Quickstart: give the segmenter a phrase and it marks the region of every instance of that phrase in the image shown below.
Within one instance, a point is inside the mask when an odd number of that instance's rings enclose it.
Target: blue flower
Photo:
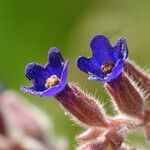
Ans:
[[[87,79],[91,80],[95,80],[103,82],[109,82],[113,80],[119,76],[124,66],[125,61],[128,55],[128,50],[125,38],[120,38],[117,43],[113,46],[111,45],[109,41],[105,36],[101,35],[96,35],[91,41],[90,45],[92,50],[92,57],[90,58],[83,57],[83,56],[78,58],[77,61],[77,65],[79,68],[79,69],[88,74],[90,74],[89,78]]]
[[[34,62],[27,65],[25,69],[25,74],[27,78],[31,81],[32,84],[33,85],[28,87],[26,86],[21,87],[21,90],[24,92],[35,95],[42,96],[54,96],[63,91],[67,84],[68,66],[69,61],[64,62],[64,60],[61,54],[57,48],[52,48],[49,50],[48,57],[48,63],[44,66],[41,65],[37,63],[34,63]]]

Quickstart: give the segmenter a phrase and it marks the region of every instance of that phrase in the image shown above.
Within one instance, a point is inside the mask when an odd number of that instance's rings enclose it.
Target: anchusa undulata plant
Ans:
[[[85,132],[84,132],[74,138],[81,144],[76,150],[138,150],[138,147],[131,147],[125,143],[126,134],[132,130],[141,128],[144,129],[146,139],[150,141],[150,76],[138,67],[131,61],[127,59],[128,55],[128,46],[125,38],[120,38],[115,45],[112,46],[107,38],[103,35],[95,35],[90,43],[92,54],[92,58],[87,58],[83,56],[77,58],[76,62],[79,69],[89,75],[88,80],[95,80],[99,82],[102,82],[114,105],[118,113],[113,117],[106,114],[98,100],[93,96],[91,96],[83,91],[75,84],[67,82],[68,70],[69,62],[64,60],[60,52],[57,48],[51,48],[48,53],[48,63],[44,66],[37,63],[31,63],[26,66],[25,70],[25,74],[32,84],[31,86],[25,86],[21,87],[21,91],[31,94],[39,96],[54,97],[65,108],[64,110],[81,126],[85,128]]]

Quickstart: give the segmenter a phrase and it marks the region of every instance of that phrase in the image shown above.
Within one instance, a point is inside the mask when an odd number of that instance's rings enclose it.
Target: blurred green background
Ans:
[[[70,59],[69,77],[69,81],[78,83],[84,89],[100,98],[100,100],[104,105],[108,114],[113,114],[114,112],[108,97],[104,91],[102,84],[94,81],[87,81],[87,75],[78,70],[75,64],[75,61],[78,56],[82,55],[91,56],[89,45],[90,39],[96,34],[104,34],[110,38],[112,44],[120,37],[122,36],[127,38],[130,56],[129,57],[137,62],[141,66],[145,68],[150,68],[150,43],[150,1],[148,0],[90,0],[42,0],[44,1],[36,0],[0,0],[0,79],[4,81],[8,87],[12,88],[26,97],[36,105],[42,108],[50,117],[53,121],[55,134],[58,136],[64,136],[69,140],[70,146],[70,150],[74,148],[76,144],[74,141],[74,136],[80,132],[80,128],[69,120],[64,114],[56,100],[52,98],[41,98],[25,94],[20,91],[20,85],[30,85],[24,75],[24,69],[25,65],[33,61],[45,64],[47,60],[47,52],[50,47],[58,47],[61,51],[65,59]],[[126,143],[134,144],[136,138],[138,144],[143,143],[143,133],[137,134],[133,133],[135,138],[134,141],[131,134]],[[145,146],[148,150],[148,144],[144,143]]]

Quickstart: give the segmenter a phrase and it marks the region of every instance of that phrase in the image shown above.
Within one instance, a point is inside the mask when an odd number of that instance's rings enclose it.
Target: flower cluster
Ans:
[[[68,70],[68,61],[64,61],[64,60],[60,52],[57,48],[50,48],[48,55],[48,63],[44,66],[37,63],[32,63],[27,65],[25,69],[25,74],[27,78],[31,81],[32,85],[28,87],[26,86],[21,87],[21,91],[31,94],[39,96],[55,97],[73,119],[87,130],[75,138],[82,144],[76,150],[129,150],[133,149],[135,150],[138,148],[131,148],[124,143],[125,135],[133,129],[141,127],[145,129],[145,134],[147,139],[150,140],[150,106],[149,108],[150,100],[150,77],[140,69],[132,62],[128,58],[128,47],[125,38],[120,38],[116,44],[112,46],[107,38],[103,35],[97,35],[92,38],[90,45],[92,52],[92,58],[87,58],[83,56],[79,57],[76,62],[79,69],[84,72],[90,75],[88,79],[91,80],[95,80],[99,82],[103,82],[107,92],[110,96],[112,101],[115,105],[118,112],[117,116],[110,116],[106,114],[98,100],[92,96],[90,96],[74,84],[67,82]],[[145,93],[140,88],[144,89]]]

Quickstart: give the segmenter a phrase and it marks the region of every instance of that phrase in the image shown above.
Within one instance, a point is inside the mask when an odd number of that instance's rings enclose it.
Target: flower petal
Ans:
[[[34,95],[37,95],[41,92],[35,90],[35,87],[33,86],[23,86],[20,88],[23,92]]]
[[[53,74],[57,75],[60,79],[61,75],[61,73],[63,69],[64,64],[64,60],[60,52],[57,48],[54,47],[50,49],[48,53],[48,62],[45,66],[45,68],[49,73],[49,71],[52,72],[53,70]]]
[[[63,69],[64,61],[64,60],[60,52],[57,48],[54,47],[50,49],[48,53],[48,59],[50,66],[55,68],[56,67],[62,67]]]
[[[93,74],[98,76],[102,76],[103,73],[102,73],[100,68],[101,66],[97,60],[93,58],[88,58],[81,56],[83,57],[79,57],[77,60],[77,64],[78,68],[84,72],[89,74]]]
[[[53,73],[49,71],[49,72],[46,71],[43,66],[37,63],[31,63],[27,65],[25,69],[25,73],[26,77],[30,80],[35,87],[39,91],[45,90],[45,82],[48,77],[52,74],[53,74]]]
[[[113,54],[112,47],[109,41],[105,36],[101,35],[97,35],[91,40],[90,45],[92,50],[93,56],[95,59],[96,59],[102,64],[106,62],[111,61],[113,62],[114,61],[113,56]]]
[[[55,96],[56,95],[64,89],[67,83],[68,69],[69,61],[66,61],[64,65],[63,72],[62,70],[61,78],[60,82],[57,86],[51,87],[44,91],[39,93],[38,95],[41,96]]]
[[[118,41],[113,47],[114,51],[113,49],[113,54],[116,61],[119,59],[121,59],[125,60],[127,58],[128,54],[128,49],[127,45],[126,40],[125,38],[120,38]]]

